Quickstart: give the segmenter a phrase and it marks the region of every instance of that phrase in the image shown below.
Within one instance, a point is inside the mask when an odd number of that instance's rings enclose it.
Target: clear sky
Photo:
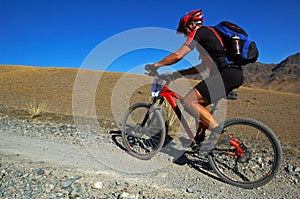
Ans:
[[[300,0],[265,0],[240,1],[232,0],[199,0],[195,1],[173,0],[66,0],[0,0],[0,64],[11,64],[78,68],[90,53],[94,49],[100,44],[126,31],[150,27],[164,28],[175,32],[180,17],[192,9],[202,9],[206,16],[205,25],[214,25],[222,20],[229,20],[242,26],[248,33],[251,39],[256,41],[260,51],[259,63],[278,63],[290,55],[300,52],[300,11]],[[146,45],[145,49],[140,48],[138,55],[131,51],[126,59],[121,55],[114,60],[114,66],[110,70],[124,72],[134,65],[158,61],[170,52],[153,48],[150,54]],[[173,39],[178,39],[169,51],[178,49],[184,40],[178,36],[173,36],[167,42],[173,42]],[[125,38],[126,42],[118,45],[125,45],[136,42],[134,37]],[[160,35],[149,35],[150,42]],[[115,46],[103,54],[116,50]],[[104,59],[100,52],[96,59]],[[143,39],[148,40],[147,33]],[[161,40],[161,44],[165,42]]]

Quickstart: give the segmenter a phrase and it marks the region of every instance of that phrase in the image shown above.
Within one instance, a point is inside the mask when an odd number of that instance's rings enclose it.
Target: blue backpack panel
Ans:
[[[212,27],[217,31],[214,31],[217,36],[221,41],[220,41],[224,47],[226,52],[227,60],[227,64],[234,64],[245,65],[249,63],[252,63],[256,61],[258,57],[258,50],[255,42],[248,39],[248,34],[242,28],[235,24],[231,22],[225,21],[220,22],[220,23]]]

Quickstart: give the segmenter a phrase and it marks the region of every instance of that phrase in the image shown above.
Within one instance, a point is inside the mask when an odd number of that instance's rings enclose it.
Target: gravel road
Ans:
[[[205,159],[197,159],[185,154],[175,162],[165,156],[160,157],[152,162],[134,160],[123,151],[119,141],[118,129],[112,123],[105,121],[95,130],[89,126],[89,133],[80,132],[78,127],[73,124],[50,122],[31,119],[17,119],[0,112],[0,198],[273,198],[299,198],[300,173],[299,154],[291,153],[300,151],[299,147],[291,151],[291,146],[283,146],[284,152],[284,157],[281,170],[277,177],[265,186],[255,189],[247,190],[232,186],[220,181],[213,172]],[[97,145],[95,142],[102,143]]]

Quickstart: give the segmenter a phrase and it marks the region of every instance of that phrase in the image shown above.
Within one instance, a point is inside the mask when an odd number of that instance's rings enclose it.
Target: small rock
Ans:
[[[188,188],[185,190],[189,193],[194,193],[195,192],[194,189],[190,188]]]
[[[7,171],[3,169],[3,170],[0,171],[0,180],[2,180],[2,179],[6,172]]]
[[[286,171],[289,172],[289,173],[293,171],[293,166],[289,165],[287,166],[286,167]]]
[[[121,182],[117,181],[114,183],[118,186],[122,185],[121,184]]]
[[[90,188],[90,183],[89,182],[85,182],[84,185],[84,187],[88,188],[89,186]]]
[[[111,195],[116,196],[114,197],[119,198],[121,194],[120,192],[116,192]]]
[[[43,169],[39,169],[37,172],[37,175],[43,175],[45,173]]]
[[[117,198],[122,199],[138,199],[138,195],[127,193],[129,192],[124,192]]]
[[[80,199],[80,197],[81,193],[78,192],[74,190],[70,193],[69,192],[69,196],[68,194],[69,198],[76,199]]]
[[[4,112],[6,108],[4,105],[0,104],[0,112]]]
[[[55,185],[51,184],[46,184],[45,188],[46,186],[46,191],[45,189],[46,193],[50,193],[55,187]]]
[[[91,186],[91,188],[95,189],[99,189],[98,190],[103,188],[103,183],[101,182],[95,182],[97,183],[93,183]]]
[[[66,188],[70,186],[77,180],[81,178],[82,177],[75,177],[77,178],[73,178],[61,181],[60,185],[62,189]]]
[[[296,167],[294,171],[296,172],[300,172],[300,167]]]

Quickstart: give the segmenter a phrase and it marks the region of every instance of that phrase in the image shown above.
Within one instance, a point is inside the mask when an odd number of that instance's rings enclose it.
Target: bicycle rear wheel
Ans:
[[[129,154],[139,159],[148,160],[152,158],[157,152],[161,150],[165,140],[166,134],[165,122],[161,113],[157,106],[152,106],[148,103],[137,103],[132,105],[126,113],[124,119],[122,123],[122,136],[123,142]]]
[[[262,186],[269,182],[273,178],[275,177],[279,170],[282,158],[282,150],[278,139],[270,129],[262,123],[255,120],[243,118],[236,118],[224,122],[224,128],[232,138],[231,139],[231,144],[219,145],[208,154],[208,161],[213,169],[222,180],[232,185],[248,189]],[[237,143],[242,151],[238,151],[236,147],[232,146]]]

